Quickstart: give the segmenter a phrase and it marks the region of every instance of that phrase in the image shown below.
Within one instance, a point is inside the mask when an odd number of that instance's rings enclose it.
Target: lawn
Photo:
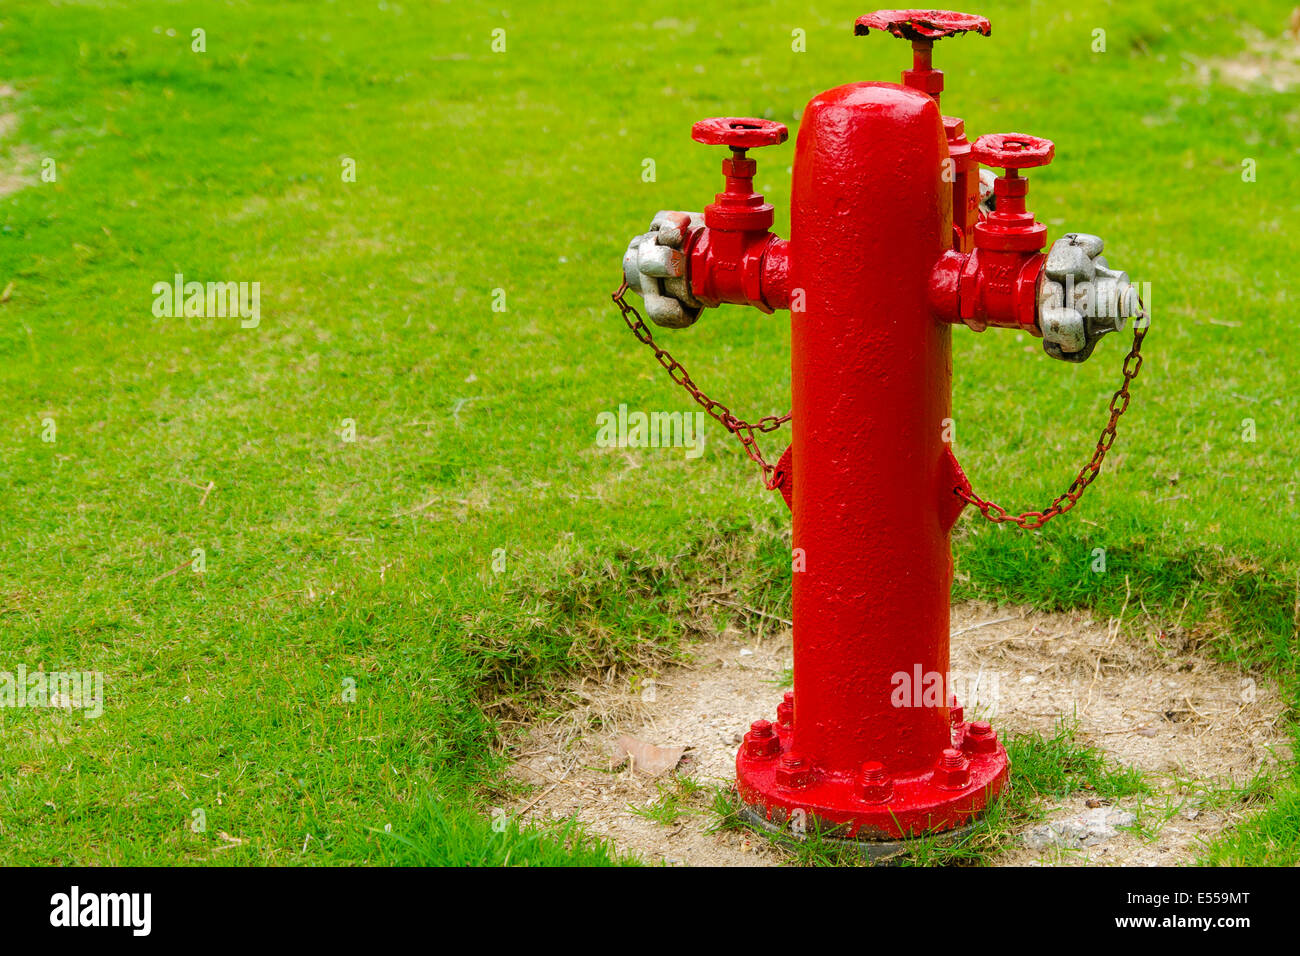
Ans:
[[[760,154],[760,181],[784,234],[798,112],[817,91],[857,79],[894,79],[909,58],[902,42],[852,36],[852,3],[694,3],[643,9],[569,0],[501,8],[469,3],[7,3],[0,12],[0,490],[0,671],[102,671],[104,714],[0,708],[0,864],[242,864],[606,860],[599,843],[484,824],[503,797],[503,743],[566,674],[617,667],[634,676],[678,655],[693,636],[685,613],[698,589],[722,578],[753,606],[789,611],[788,512],[721,428],[710,423],[703,455],[598,447],[596,416],[619,407],[687,412],[692,406],[625,330],[610,302],[625,244],[660,209],[700,209],[718,189],[717,152],[689,140],[690,123],[712,115],[763,115],[791,125],[791,142]],[[1055,236],[1069,229],[1103,234],[1111,262],[1151,285],[1147,358],[1105,472],[1072,513],[1030,534],[964,516],[955,540],[959,595],[1126,615],[1135,636],[1167,627],[1295,695],[1300,574],[1296,341],[1286,333],[1300,242],[1300,93],[1226,81],[1213,63],[1258,59],[1251,37],[1279,37],[1293,2],[1177,2],[981,4],[994,35],[943,41],[935,61],[948,74],[944,105],[976,133],[1017,129],[1055,140],[1055,163],[1032,174],[1031,205]],[[1046,506],[1092,452],[1126,344],[1112,336],[1079,368],[1052,361],[1020,333],[954,331],[956,451],[977,490],[1017,510]],[[788,408],[788,321],[726,306],[665,340],[704,385],[748,418]],[[259,319],[157,317],[153,287],[180,274],[188,281],[260,283]],[[1216,861],[1297,862],[1296,783],[1284,781]],[[1106,573],[1092,572],[1094,548],[1107,549]]]

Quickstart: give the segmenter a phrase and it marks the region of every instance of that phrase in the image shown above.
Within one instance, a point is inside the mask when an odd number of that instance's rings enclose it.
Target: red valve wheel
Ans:
[[[972,31],[984,36],[990,35],[991,28],[988,19],[981,16],[953,11],[914,9],[882,10],[859,18],[855,25],[855,35],[866,35],[873,29],[890,33],[895,37],[916,41],[935,40]]]
[[[1011,170],[1047,165],[1054,157],[1054,144],[1049,140],[1021,133],[1004,133],[981,135],[973,145],[971,154],[976,161],[986,166]]]
[[[788,137],[788,127],[782,123],[763,119],[727,117],[718,117],[699,121],[692,126],[692,140],[707,145],[724,145],[736,149],[747,149],[783,143]]]

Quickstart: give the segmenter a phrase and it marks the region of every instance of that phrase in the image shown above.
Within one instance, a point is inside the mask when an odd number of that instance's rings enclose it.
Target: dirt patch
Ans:
[[[1087,850],[1033,850],[1019,843],[994,862],[1011,865],[1058,864],[1125,865],[1177,864],[1193,860],[1205,840],[1235,822],[1239,815],[1204,797],[1206,792],[1250,779],[1264,764],[1290,755],[1279,725],[1283,708],[1275,690],[1158,634],[1143,642],[1122,634],[1115,622],[1097,622],[1078,614],[1046,614],[969,604],[953,608],[953,682],[964,695],[968,715],[989,716],[1002,734],[1053,733],[1061,717],[1076,722],[1076,740],[1097,746],[1117,762],[1142,769],[1157,792],[1144,799],[1120,801],[1138,817],[1135,826]],[[789,629],[768,623],[762,634],[727,631],[697,645],[691,665],[667,669],[652,683],[582,681],[568,688],[570,708],[530,727],[515,748],[515,776],[536,787],[512,808],[527,821],[578,817],[591,831],[647,859],[682,865],[777,865],[789,858],[761,837],[738,831],[710,832],[716,822],[707,790],[684,797],[672,777],[653,779],[637,773],[615,755],[618,737],[627,735],[656,744],[688,747],[678,773],[706,786],[727,785],[734,775],[734,753],[752,719],[772,717],[792,661]],[[1048,820],[1063,819],[1086,811],[1086,794],[1048,806]],[[678,802],[682,811],[648,819],[637,811],[660,809]]]
[[[1238,56],[1223,58],[1200,58],[1185,54],[1187,60],[1196,71],[1198,81],[1204,86],[1215,80],[1245,91],[1266,89],[1281,93],[1300,87],[1300,40],[1290,31],[1276,39],[1254,30],[1243,32],[1245,48]]]
[[[541,787],[540,795],[525,797],[514,809],[528,819],[554,819],[577,815],[594,832],[649,859],[688,865],[777,865],[785,856],[760,837],[741,831],[708,832],[715,820],[703,793],[669,826],[634,813],[662,800],[660,786],[672,783],[643,776],[616,758],[618,737],[624,733],[659,744],[688,747],[678,771],[707,786],[725,783],[734,775],[734,754],[749,723],[772,710],[781,697],[783,677],[791,662],[789,631],[762,640],[732,630],[696,647],[692,666],[667,668],[654,682],[608,684],[585,681],[569,689],[581,703],[551,720],[533,726],[518,750],[515,771],[520,779]]]
[[[31,149],[20,145],[10,146],[5,142],[17,127],[18,115],[9,109],[17,92],[10,86],[0,83],[0,154],[8,151],[8,157],[0,166],[0,197],[4,197],[32,184],[35,180],[32,171],[35,164],[35,156]]]
[[[36,183],[35,169],[37,165],[37,157],[31,149],[22,145],[9,148],[7,157],[0,168],[0,198],[4,197]],[[0,138],[0,156],[5,152],[3,140]],[[0,116],[0,122],[4,118]]]

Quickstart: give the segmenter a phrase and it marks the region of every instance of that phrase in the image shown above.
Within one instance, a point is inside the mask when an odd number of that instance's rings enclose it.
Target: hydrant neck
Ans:
[[[731,197],[748,197],[753,195],[752,181],[757,169],[757,161],[746,157],[746,149],[733,149],[732,156],[722,161],[722,169],[726,180],[724,193],[718,196],[719,200]]]
[[[932,67],[933,41],[926,39],[912,40],[913,58],[913,69],[902,71],[903,85],[929,95],[938,103],[944,87],[943,72]]]
[[[1007,169],[1006,175],[997,178],[994,185],[995,209],[988,217],[977,223],[974,230],[976,247],[987,250],[1033,252],[1042,249],[1046,242],[1047,230],[1045,225],[1036,221],[1034,214],[1027,209],[1028,180],[1020,176],[1016,169]]]
[[[722,169],[725,179],[724,191],[715,195],[715,202],[705,208],[705,223],[711,229],[736,232],[767,232],[774,223],[774,207],[764,201],[764,197],[753,190],[753,179],[757,170],[757,160],[747,158],[745,149],[732,147],[732,156],[722,160]]]

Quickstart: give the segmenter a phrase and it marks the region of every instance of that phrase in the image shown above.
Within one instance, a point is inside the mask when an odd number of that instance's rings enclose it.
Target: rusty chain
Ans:
[[[760,467],[764,484],[769,490],[776,489],[775,466],[764,459],[755,434],[773,432],[791,419],[791,413],[765,416],[752,424],[739,418],[724,404],[706,395],[694,382],[685,368],[669,353],[657,345],[649,329],[636,309],[625,300],[624,295],[628,287],[625,281],[611,298],[619,308],[624,321],[637,339],[653,350],[657,361],[666,370],[673,381],[682,386],[705,411],[739,439],[749,458]]]
[[[1014,515],[1010,514],[1001,506],[980,496],[969,487],[957,486],[954,490],[958,497],[975,506],[990,521],[996,523],[1012,523],[1025,530],[1039,529],[1052,518],[1069,511],[1099,474],[1103,460],[1115,440],[1118,421],[1127,409],[1131,399],[1129,387],[1142,366],[1141,345],[1149,327],[1149,319],[1144,306],[1139,300],[1138,316],[1134,320],[1134,335],[1133,344],[1123,363],[1123,384],[1113,395],[1108,405],[1110,419],[1102,431],[1091,459],[1078,473],[1065,492],[1060,495],[1044,511],[1029,511]]]
[[[980,496],[969,487],[956,486],[953,493],[974,506],[991,522],[1014,524],[1025,530],[1039,529],[1050,519],[1070,510],[1098,475],[1105,457],[1116,439],[1118,421],[1131,404],[1130,385],[1142,366],[1141,346],[1149,325],[1145,307],[1139,302],[1139,315],[1135,318],[1133,344],[1123,363],[1123,384],[1113,395],[1108,405],[1110,419],[1102,431],[1091,459],[1080,470],[1067,489],[1042,511],[1030,511],[1012,515],[1001,506]],[[792,413],[765,416],[753,424],[741,420],[724,404],[706,395],[694,382],[685,368],[669,353],[657,345],[639,313],[624,297],[628,287],[625,281],[612,296],[625,322],[636,338],[654,351],[656,359],[674,381],[683,387],[704,410],[738,438],[750,459],[760,467],[764,484],[769,489],[776,489],[775,466],[765,460],[758,445],[755,432],[770,433],[791,420]]]

